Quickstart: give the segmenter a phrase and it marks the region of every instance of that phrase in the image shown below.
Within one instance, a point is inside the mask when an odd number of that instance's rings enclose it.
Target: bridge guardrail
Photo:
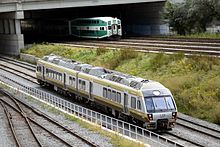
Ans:
[[[73,103],[63,99],[63,98],[58,97],[44,91],[31,87],[25,85],[17,82],[14,78],[7,75],[0,74],[0,82],[8,88],[8,91],[15,95],[19,95],[19,97],[23,98],[28,96],[32,96],[34,98],[52,106],[61,110],[71,115],[73,115],[79,118],[83,118],[85,120],[93,123],[107,129],[112,130],[120,134],[142,142],[145,143],[155,146],[183,146],[183,145],[176,143],[176,142],[159,135],[148,130],[120,120],[111,117],[92,110],[86,108]]]

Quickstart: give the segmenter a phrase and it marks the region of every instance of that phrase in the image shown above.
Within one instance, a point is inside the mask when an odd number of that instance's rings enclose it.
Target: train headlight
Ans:
[[[177,115],[177,112],[172,112],[172,118],[175,119]]]
[[[155,96],[159,96],[161,94],[160,91],[156,90],[154,90],[153,93]]]
[[[153,115],[151,114],[147,114],[147,115],[149,119],[149,120],[153,120]]]

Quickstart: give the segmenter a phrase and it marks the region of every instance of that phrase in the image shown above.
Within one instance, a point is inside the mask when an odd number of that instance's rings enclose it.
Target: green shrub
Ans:
[[[135,51],[131,49],[120,49],[119,52],[120,56],[119,57],[120,62],[121,61],[130,59],[135,58],[138,56],[138,52]]]
[[[214,65],[218,65],[219,63],[218,59],[217,61],[216,58],[212,57],[202,56],[191,56],[193,57],[189,57],[188,62],[190,64],[192,64],[193,70],[197,71],[204,70],[202,71],[207,71],[212,70],[213,66]]]
[[[96,50],[96,55],[99,56],[106,53],[108,50],[103,48],[99,48],[97,49]]]
[[[175,54],[169,55],[167,55],[163,53],[160,53],[156,55],[152,58],[151,58],[150,62],[150,66],[153,71],[161,70],[160,68],[164,67],[165,66],[170,65],[174,62],[181,60],[184,58],[184,54],[182,53]]]

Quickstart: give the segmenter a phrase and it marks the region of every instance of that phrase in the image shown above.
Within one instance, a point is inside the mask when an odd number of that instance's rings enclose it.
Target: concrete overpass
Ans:
[[[20,51],[24,46],[24,37],[22,33],[21,32],[21,25],[20,21],[25,18],[24,12],[25,13],[26,11],[41,10],[53,9],[66,8],[76,8],[81,7],[100,6],[115,5],[126,4],[138,4],[147,3],[160,2],[164,2],[167,0],[113,0],[1,0],[0,3],[0,52],[3,53],[13,55],[19,55]]]

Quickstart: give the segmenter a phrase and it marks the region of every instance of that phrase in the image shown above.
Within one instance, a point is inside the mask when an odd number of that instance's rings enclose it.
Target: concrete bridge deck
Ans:
[[[152,3],[157,2],[164,2],[167,0],[0,0],[0,51],[1,53],[5,53],[13,55],[19,55],[20,53],[20,49],[24,48],[24,38],[22,33],[21,32],[21,25],[20,20],[25,19],[24,12],[34,11],[35,10],[41,11],[49,9],[70,8],[96,6],[102,6],[126,4]],[[141,14],[137,14],[141,16],[139,17],[145,17]],[[153,15],[158,15],[154,13]],[[153,11],[157,11],[159,10],[155,10]],[[141,13],[143,12],[139,12],[137,13]],[[155,8],[150,8],[153,9]],[[132,16],[135,17],[137,16]],[[149,18],[144,18],[147,19]]]

